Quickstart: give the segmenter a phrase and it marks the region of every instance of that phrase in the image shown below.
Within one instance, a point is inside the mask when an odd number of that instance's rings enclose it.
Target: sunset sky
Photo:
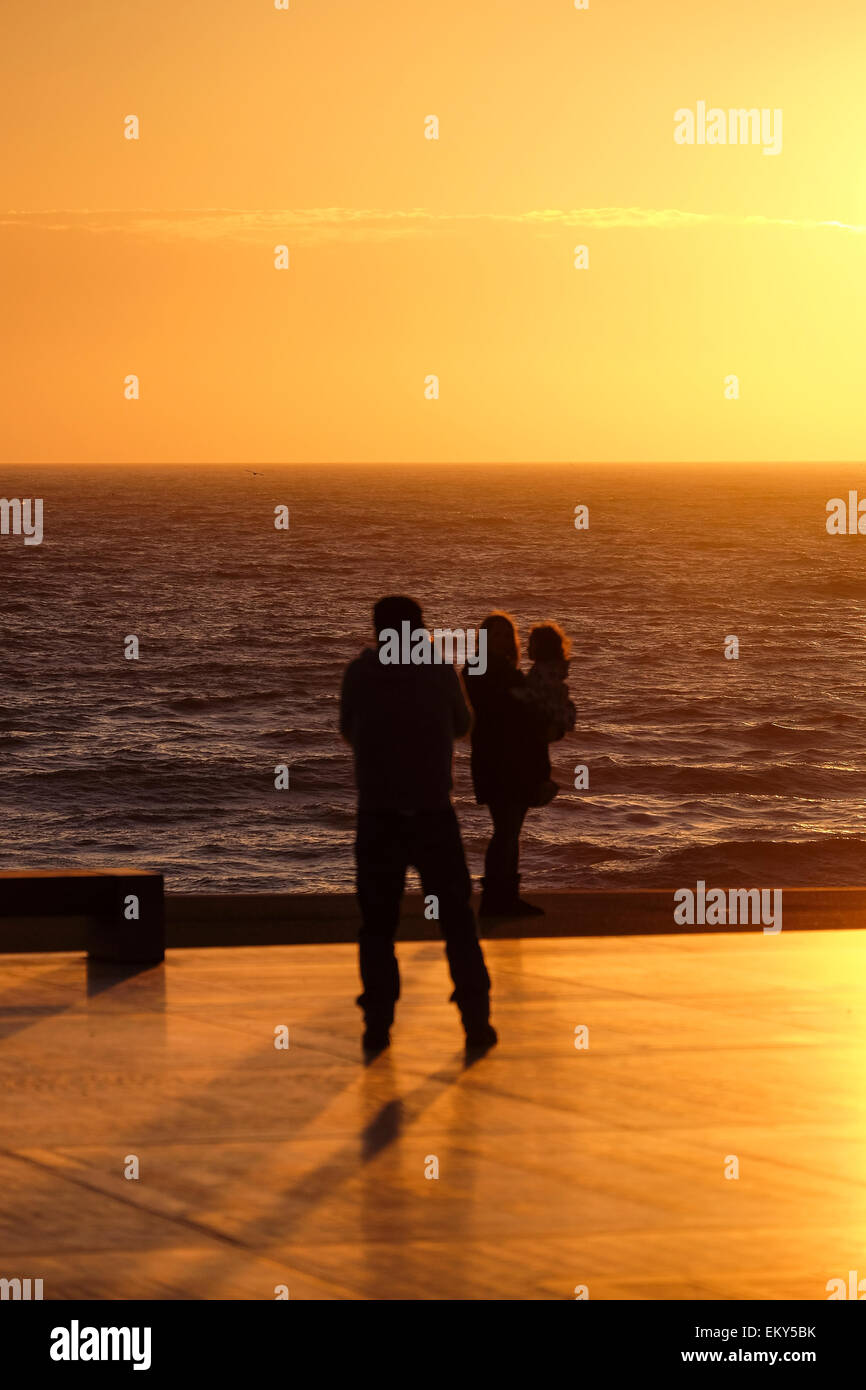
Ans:
[[[267,0],[156,0],[140,6],[100,0],[44,6],[4,0],[0,29],[5,72],[0,94],[4,150],[0,223],[5,329],[1,341],[4,462],[858,459],[862,451],[866,277],[865,13],[861,0],[728,0],[724,5],[692,0],[593,0],[585,13],[566,0],[292,0],[287,14]],[[675,110],[707,106],[783,109],[783,152],[767,157],[759,146],[678,146],[673,139]],[[124,400],[126,374],[140,376],[141,400]],[[290,270],[274,270],[275,244],[289,245]],[[126,115],[140,117],[140,140],[123,138]],[[589,246],[589,270],[573,269],[576,244]],[[425,400],[424,377],[440,376],[440,399]],[[424,139],[425,116],[440,118],[440,140]],[[740,400],[724,399],[727,375],[739,376]]]

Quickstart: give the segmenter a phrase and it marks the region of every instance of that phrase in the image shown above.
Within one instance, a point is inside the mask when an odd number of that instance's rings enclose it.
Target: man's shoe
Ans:
[[[370,1057],[380,1054],[390,1046],[390,1038],[388,1030],[383,1030],[367,1028],[362,1037],[362,1048],[365,1054]]]
[[[487,1023],[466,1029],[466,1053],[480,1054],[489,1050],[498,1043],[498,1035],[491,1024]]]

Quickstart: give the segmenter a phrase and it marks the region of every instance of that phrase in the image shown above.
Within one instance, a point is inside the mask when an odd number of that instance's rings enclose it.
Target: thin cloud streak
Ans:
[[[402,210],[351,209],[340,207],[284,210],[192,209],[153,211],[86,210],[14,211],[0,212],[0,227],[57,232],[86,231],[95,234],[122,234],[163,240],[230,241],[245,244],[260,244],[263,238],[290,239],[293,245],[316,245],[342,241],[380,241],[417,236],[427,236],[473,224],[501,224],[543,230],[572,229],[619,230],[672,230],[708,226],[787,228],[802,230],[840,230],[857,234],[866,233],[866,225],[827,220],[689,212],[680,210],[615,207],[572,209],[541,209],[518,212],[434,212],[421,208]]]

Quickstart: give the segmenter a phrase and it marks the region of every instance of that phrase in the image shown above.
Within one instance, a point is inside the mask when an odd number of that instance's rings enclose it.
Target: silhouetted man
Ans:
[[[490,984],[470,903],[471,885],[457,819],[451,800],[453,740],[469,733],[471,717],[456,670],[449,664],[416,664],[418,652],[429,640],[419,605],[408,597],[382,597],[372,611],[378,648],[365,650],[345,671],[341,695],[340,730],[353,747],[358,798],[357,834],[355,844],[357,894],[361,915],[360,964],[363,992],[357,1000],[365,1015],[364,1050],[373,1054],[387,1047],[400,985],[394,946],[407,867],[417,868],[425,896],[435,898],[457,1002],[466,1034],[467,1050],[483,1050],[496,1044],[497,1036],[489,1021]],[[394,661],[390,654],[393,634],[411,633],[416,657]]]

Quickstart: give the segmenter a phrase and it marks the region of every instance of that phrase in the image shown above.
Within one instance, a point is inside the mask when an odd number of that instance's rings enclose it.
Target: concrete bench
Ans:
[[[47,918],[75,916],[88,918],[87,952],[90,959],[129,963],[159,963],[164,959],[165,941],[164,879],[162,874],[134,869],[107,869],[103,870],[28,870],[0,872],[0,918]]]

